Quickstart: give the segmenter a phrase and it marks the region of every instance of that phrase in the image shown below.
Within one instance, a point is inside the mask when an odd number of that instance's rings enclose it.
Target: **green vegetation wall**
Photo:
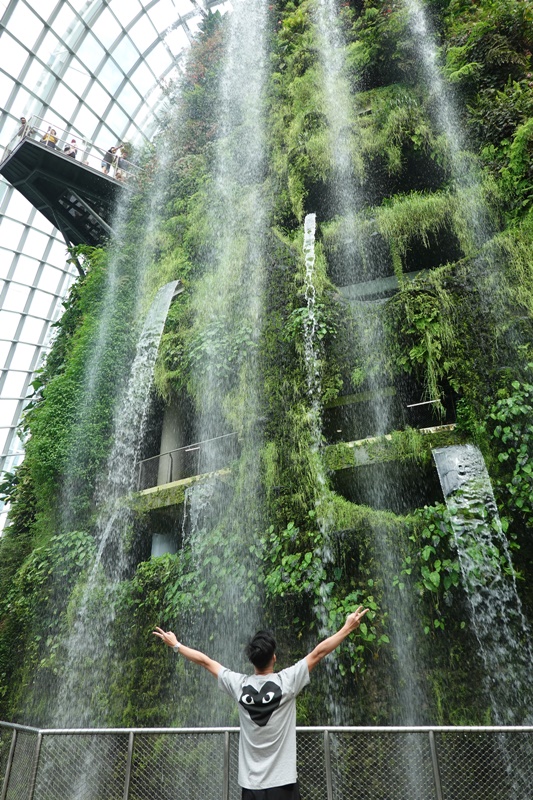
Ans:
[[[347,234],[332,201],[333,174],[312,0],[279,0],[269,5],[268,167],[263,181],[271,212],[267,238],[268,264],[264,324],[258,343],[242,328],[213,332],[195,312],[192,298],[208,264],[206,220],[216,141],[218,82],[228,20],[210,14],[191,49],[185,78],[168,92],[168,111],[156,144],[137,155],[144,172],[125,211],[121,241],[102,249],[80,249],[87,275],[72,288],[47,362],[34,383],[35,393],[24,420],[26,460],[1,486],[11,505],[10,523],[0,542],[0,718],[44,724],[50,719],[73,617],[95,550],[95,489],[110,447],[114,402],[129,370],[139,322],[159,285],[180,278],[186,291],[170,310],[158,357],[153,417],[160,420],[163,406],[178,402],[194,417],[201,402],[196,379],[210,335],[218,336],[220,368],[226,377],[228,426],[245,436],[229,406],[238,407],[242,386],[236,383],[251,348],[256,348],[261,377],[261,488],[265,511],[256,522],[254,555],[261,569],[245,577],[239,613],[254,594],[263,593],[264,624],[276,629],[283,663],[300,658],[319,636],[316,609],[321,605],[332,631],[359,602],[373,609],[359,635],[343,647],[338,660],[347,718],[355,724],[386,723],[399,718],[399,699],[391,689],[390,675],[398,656],[391,644],[392,615],[409,590],[421,672],[431,688],[422,716],[440,724],[490,722],[490,703],[479,688],[482,665],[469,623],[451,526],[437,487],[424,504],[406,480],[428,482],[433,471],[428,440],[404,421],[371,446],[371,457],[402,484],[405,503],[369,507],[344,489],[339,473],[359,481],[347,448],[314,447],[303,333],[306,319],[302,226],[306,213],[317,213],[316,275],[317,348],[321,365],[320,404],[324,420],[351,402],[356,418],[378,377],[386,388],[406,383],[434,405],[433,426],[444,421],[452,397],[454,440],[476,443],[484,453],[513,557],[525,614],[533,619],[531,522],[533,517],[533,63],[533,9],[525,0],[428,0],[426,7],[438,45],[444,83],[452,92],[489,232],[481,246],[473,245],[464,219],[470,188],[458,185],[437,115],[438,100],[425,75],[402,1],[348,0],[339,4],[352,102],[350,141],[354,173],[365,201],[353,212],[366,250],[376,246],[398,285],[383,307],[383,348],[370,354],[359,343],[356,314],[337,289]],[[176,554],[149,559],[150,510],[145,507],[131,532],[129,573],[117,591],[109,660],[110,682],[96,702],[101,725],[162,725],[187,723],[198,677],[149,638],[154,625],[178,629],[183,616],[197,614],[216,627],[219,597],[195,581],[195,566],[185,546]],[[300,722],[310,724],[329,720],[325,687],[301,700]],[[239,527],[228,523],[209,553],[214,558],[233,548]],[[142,252],[148,253],[144,306],[140,308],[132,292]],[[105,314],[107,321],[99,383],[92,385],[90,368]],[[377,536],[396,557],[396,570],[385,579]],[[154,200],[152,187],[164,152],[166,183]],[[334,556],[325,561],[324,517],[331,521],[327,539]],[[229,477],[229,486],[238,500],[239,481]],[[158,220],[146,238],[148,214]]]

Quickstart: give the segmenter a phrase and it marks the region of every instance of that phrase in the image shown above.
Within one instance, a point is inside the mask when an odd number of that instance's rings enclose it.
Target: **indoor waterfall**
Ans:
[[[356,129],[355,102],[346,77],[345,50],[336,0],[319,0],[316,13],[322,70],[325,113],[328,122],[329,152],[332,171],[330,191],[333,207],[339,216],[341,235],[341,257],[346,271],[340,285],[357,284],[378,276],[382,267],[363,239],[361,228],[366,200],[354,164],[360,164],[356,141],[361,132]],[[382,611],[387,620],[387,629],[397,656],[392,663],[394,691],[397,698],[397,722],[401,724],[423,724],[427,704],[424,687],[420,679],[422,674],[417,665],[421,650],[417,647],[416,634],[409,622],[413,614],[411,591],[404,592],[400,599],[393,586],[393,578],[400,572],[401,554],[387,539],[385,530],[379,522],[373,528],[373,545],[380,574],[384,601]],[[389,393],[385,392],[387,376],[382,364],[387,345],[380,311],[381,301],[367,301],[355,300],[348,311],[353,320],[351,346],[360,352],[366,379],[364,385],[371,397],[369,413],[362,423],[368,436],[382,436],[390,432],[392,422]],[[360,474],[356,478],[366,483],[366,493],[375,508],[388,508],[397,487],[388,483],[384,474],[377,481]]]
[[[106,680],[113,658],[109,651],[109,635],[115,616],[116,593],[132,559],[128,547],[134,524],[134,514],[126,502],[127,497],[136,487],[138,453],[143,441],[153,382],[153,372],[159,344],[169,309],[178,281],[173,281],[162,287],[155,297],[140,334],[128,382],[122,396],[117,401],[111,450],[104,476],[100,480],[96,498],[97,514],[96,525],[96,554],[76,609],[74,622],[65,645],[66,655],[55,711],[55,724],[62,727],[85,726],[102,724],[102,704],[98,698],[99,693],[106,690]]]
[[[204,486],[193,487],[188,493],[188,531],[183,542],[191,549],[198,579],[217,593],[218,613],[207,628],[204,620],[194,618],[197,608],[182,623],[181,635],[210,652],[217,652],[217,658],[230,666],[242,658],[243,644],[258,626],[260,595],[250,594],[249,577],[257,571],[253,547],[264,521],[260,477],[261,422],[261,378],[258,365],[257,351],[262,332],[265,270],[264,239],[268,222],[268,208],[262,187],[265,176],[265,83],[267,78],[266,5],[260,0],[236,3],[229,22],[218,89],[217,106],[220,137],[216,144],[211,190],[205,211],[207,226],[205,271],[192,299],[196,321],[204,330],[197,344],[192,370],[198,398],[195,439],[199,444],[199,470]],[[209,686],[211,701],[202,705],[193,724],[222,722],[226,713],[225,700],[214,686]],[[234,434],[231,483],[225,483],[216,472],[220,461],[220,435]],[[215,562],[207,556],[210,551],[217,553]],[[229,357],[230,365],[223,366],[222,361]]]
[[[67,299],[38,391],[24,419],[26,461],[6,483],[13,520],[0,541],[0,571],[7,587],[0,603],[0,717],[31,724],[202,727],[234,724],[231,704],[211,676],[164,647],[151,633],[158,625],[232,669],[246,671],[244,645],[257,628],[272,628],[278,642],[278,668],[297,662],[361,604],[371,607],[362,627],[313,673],[311,687],[298,699],[300,725],[476,725],[531,722],[531,574],[533,365],[533,244],[528,36],[532,25],[516,0],[490,4],[503,17],[494,42],[483,3],[360,0],[234,0],[220,11],[206,3],[187,56],[165,86],[157,118],[160,133],[135,151],[140,173],[126,187],[111,241],[77,254],[87,269]],[[424,754],[413,738],[394,764],[372,733],[360,756],[366,767],[381,761],[416,800],[425,796],[417,779]],[[352,772],[353,750],[333,749],[341,770]],[[485,64],[478,53],[503,41],[498,63]],[[516,425],[515,442],[502,430]],[[443,505],[434,453],[448,508]]]
[[[487,240],[491,234],[491,228],[479,178],[479,168],[464,147],[464,133],[461,129],[460,120],[450,89],[443,81],[439,65],[435,38],[429,26],[425,9],[420,0],[405,0],[409,21],[427,85],[432,96],[434,113],[438,126],[445,136],[452,177],[456,183],[458,191],[458,204],[463,221],[459,215],[456,223],[461,230],[463,245],[466,250],[475,253]]]

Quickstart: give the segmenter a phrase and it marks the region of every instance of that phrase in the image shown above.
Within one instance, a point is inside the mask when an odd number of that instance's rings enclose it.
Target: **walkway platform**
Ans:
[[[73,245],[86,244],[100,246],[112,232],[111,223],[113,212],[119,193],[125,190],[124,183],[96,169],[30,138],[23,138],[0,165],[0,174],[11,184],[61,232],[67,242]]]

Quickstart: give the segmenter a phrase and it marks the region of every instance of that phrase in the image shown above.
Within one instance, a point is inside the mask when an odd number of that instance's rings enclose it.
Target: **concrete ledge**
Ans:
[[[178,505],[184,502],[186,489],[198,482],[215,477],[220,480],[224,480],[231,474],[231,470],[228,468],[209,473],[193,476],[143,490],[132,495],[129,502],[130,507],[135,511],[139,513],[145,513],[152,510],[173,505]]]
[[[398,431],[379,437],[370,437],[350,442],[344,442],[328,446],[325,452],[325,460],[327,468],[334,471],[362,466],[373,463],[396,461],[423,461],[431,459],[431,449],[446,444],[461,443],[465,438],[455,432],[456,424],[449,424],[419,429],[409,429]]]
[[[409,429],[395,432],[379,437],[371,437],[350,442],[342,442],[325,448],[325,460],[327,468],[332,471],[353,468],[373,463],[396,461],[431,461],[431,450],[436,447],[465,442],[464,436],[455,432],[456,424],[450,424],[419,429]],[[187,488],[200,481],[215,477],[220,480],[226,480],[232,472],[228,467],[214,472],[193,476],[143,490],[134,494],[128,499],[127,504],[138,513],[147,513],[152,510],[180,504],[184,502]]]

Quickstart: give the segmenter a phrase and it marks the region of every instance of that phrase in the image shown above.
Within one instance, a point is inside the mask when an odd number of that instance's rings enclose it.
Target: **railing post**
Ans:
[[[229,731],[225,731],[224,736],[224,755],[223,778],[223,789],[222,800],[229,800],[230,763],[230,735]]]
[[[35,749],[34,760],[30,785],[28,800],[33,800],[34,796],[37,778],[40,755],[42,742],[42,734],[40,731],[37,735],[37,740]]]
[[[433,773],[435,785],[436,800],[443,800],[442,788],[441,781],[435,737],[433,731],[429,731],[429,739]]]
[[[11,769],[13,761],[16,746],[17,736],[17,731],[15,728],[13,732],[9,754],[3,784],[2,791],[0,796],[0,800],[6,800],[10,776]]]
[[[324,733],[324,744],[325,766],[326,783],[327,793],[327,800],[333,800],[332,768],[331,765],[331,751],[329,730],[325,730]]]
[[[126,770],[123,800],[128,800],[130,786],[132,766],[132,762],[134,743],[134,735],[133,731],[130,731],[128,739],[128,750]]]

